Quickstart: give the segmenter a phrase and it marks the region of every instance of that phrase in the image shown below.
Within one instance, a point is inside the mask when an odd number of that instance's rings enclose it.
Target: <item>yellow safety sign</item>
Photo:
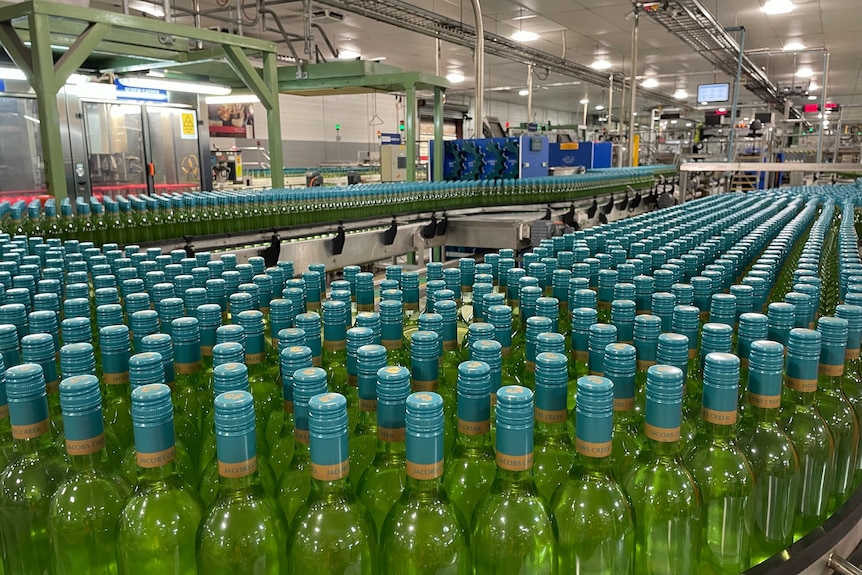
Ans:
[[[197,139],[197,124],[195,112],[183,112],[180,114],[181,118],[181,139]]]

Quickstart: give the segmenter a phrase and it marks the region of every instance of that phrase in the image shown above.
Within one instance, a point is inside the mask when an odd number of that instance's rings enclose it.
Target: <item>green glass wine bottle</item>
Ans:
[[[533,429],[534,409],[532,392],[524,386],[505,386],[498,391],[496,409],[497,432],[496,437],[496,455],[497,469],[494,481],[489,491],[476,506],[471,523],[471,557],[475,575],[507,572],[552,575],[558,572],[556,534],[547,505],[539,494],[532,475],[533,453]]]
[[[13,454],[13,448],[14,442],[9,415],[9,408],[5,380],[5,369],[2,356],[0,356],[0,468],[5,469],[9,462]]]
[[[607,456],[616,477],[625,477],[642,447],[639,429],[641,420],[635,410],[635,376],[637,360],[636,348],[627,344],[610,344],[605,348],[604,369],[605,377],[613,383],[613,451]],[[642,315],[639,318],[648,318],[656,316]]]
[[[793,541],[793,526],[797,506],[787,503],[797,501],[799,497],[799,486],[801,481],[799,458],[791,440],[781,428],[778,422],[780,408],[784,355],[784,347],[776,342],[758,340],[750,344],[748,351],[748,382],[746,398],[747,404],[746,417],[741,420],[737,442],[750,463],[755,479],[753,496],[754,518],[751,535],[751,564],[755,565],[787,548]]]
[[[410,368],[411,384],[413,392],[424,391],[432,391],[441,395],[444,399],[444,408],[446,415],[444,422],[444,438],[446,453],[450,453],[455,440],[455,416],[457,405],[455,397],[455,390],[441,383],[440,376],[442,370],[440,360],[440,348],[441,342],[437,333],[421,329],[411,334],[411,364]],[[439,314],[423,314],[420,318],[420,324],[433,316],[439,318]]]
[[[51,434],[45,382],[41,367],[37,364],[24,364],[11,367],[6,371],[6,386],[15,455],[0,476],[0,527],[3,549],[2,558],[4,575],[28,575],[34,573],[45,575],[52,573],[47,529],[51,497],[65,477],[65,463],[57,451]]]
[[[59,402],[59,376],[55,354],[53,337],[47,334],[34,334],[21,336],[21,357],[23,362],[37,364],[42,368],[48,396],[49,414],[52,436],[59,452],[65,453],[64,440],[63,420]],[[21,332],[20,325],[17,331]]]
[[[218,429],[215,425],[215,415],[213,415],[212,428],[207,421],[207,428],[202,440],[200,485],[199,492],[204,503],[208,507],[217,499],[221,483],[217,453],[218,443]],[[228,362],[218,365],[214,370],[214,393],[218,396],[229,392],[249,391],[248,370],[245,364]],[[276,487],[276,479],[268,460],[268,454],[256,447],[255,452],[255,464],[257,475],[266,495],[270,497],[275,495]],[[265,430],[255,426],[256,446],[265,443]]]
[[[842,383],[848,330],[848,321],[837,317],[819,317],[817,327],[822,339],[816,400],[819,412],[828,425],[834,442],[835,458],[830,487],[829,512],[833,512],[849,498],[853,490],[853,480],[860,436],[859,423],[852,405],[845,394]]]
[[[311,487],[311,467],[309,447],[308,412],[308,402],[312,397],[326,392],[326,372],[320,368],[311,367],[297,370],[293,376],[294,421],[295,425],[295,446],[293,456],[289,464],[282,474],[278,486],[278,500],[289,525],[291,524],[297,511],[307,500]]]
[[[323,335],[323,348],[322,367],[327,371],[328,379],[328,389],[338,393],[345,393],[347,382],[347,373],[346,330],[345,317],[346,305],[343,301],[328,300],[322,303]]]
[[[218,498],[207,511],[199,529],[196,541],[197,568],[199,573],[227,574],[246,573],[276,575],[286,572],[287,556],[284,543],[287,535],[285,519],[275,500],[264,493],[257,471],[254,400],[249,392],[228,392],[218,396],[215,401],[215,421],[220,482]]]
[[[457,370],[461,360],[458,349],[457,318],[458,311],[456,302],[450,299],[439,300],[440,292],[437,293],[438,299],[435,303],[434,311],[443,317],[443,352],[441,356],[443,379],[440,383],[440,387],[446,387],[450,398],[454,395],[457,385]],[[440,394],[442,389],[433,390]]]
[[[197,493],[185,485],[178,472],[176,461],[176,448],[173,423],[173,409],[170,390],[164,383],[137,387],[132,393],[132,417],[134,428],[136,459],[139,470],[138,483],[132,496],[124,508],[120,517],[117,538],[119,575],[142,575],[155,572],[182,575],[194,575],[197,571],[194,549],[196,534],[203,515],[203,508]]]
[[[48,522],[48,532],[53,573],[61,575],[82,573],[117,574],[117,526],[122,511],[131,494],[128,484],[110,467],[107,455],[103,417],[101,406],[102,400],[98,379],[90,374],[64,379],[60,385],[60,398],[63,415],[69,470],[66,478],[51,498]]]
[[[860,373],[860,350],[862,339],[862,307],[857,305],[839,304],[836,308],[836,316],[848,321],[848,341],[845,353],[845,361],[844,376],[842,380],[843,389],[847,398],[853,406],[858,420],[862,423],[862,373]],[[862,449],[859,448],[855,465],[853,485],[858,486],[862,481]]]
[[[206,414],[211,411],[212,391],[208,385],[208,379],[202,365],[201,345],[201,330],[200,321],[194,317],[182,317],[172,321],[172,335],[174,351],[173,357],[174,377],[174,400],[180,407],[190,421],[196,422],[199,429],[203,424]],[[186,445],[193,449],[198,448],[200,444]],[[190,441],[188,437],[183,437],[183,441]]]
[[[567,357],[559,353],[541,353],[536,356],[535,391],[534,453],[533,472],[538,491],[546,503],[550,503],[553,494],[566,479],[574,463],[574,448],[567,429],[568,413],[566,409],[566,400],[568,385]]]
[[[699,573],[734,575],[748,569],[750,561],[750,548],[754,503],[754,476],[745,455],[735,443],[736,433],[739,370],[739,359],[732,354],[714,352],[706,355],[703,360],[702,424],[697,435],[685,452],[685,460],[699,487],[703,501],[701,525],[702,530]]]
[[[685,382],[688,377],[689,357],[691,357],[690,342],[687,336],[675,333],[663,333],[657,338],[656,361],[658,365],[668,365],[676,367],[682,371]],[[680,450],[684,449],[694,437],[695,431],[695,423],[683,412],[681,424]],[[685,398],[685,383],[682,392]]]
[[[378,434],[377,411],[377,375],[379,370],[387,366],[387,349],[380,345],[364,345],[357,350],[357,373],[359,393],[359,415],[356,426],[349,439],[351,484],[358,482],[374,458],[377,450]]]
[[[245,362],[248,368],[248,375],[251,392],[255,398],[255,409],[259,423],[259,427],[263,428],[271,413],[279,409],[278,388],[268,375],[268,368],[265,362],[266,355],[264,318],[262,312],[255,310],[247,310],[238,313],[238,320],[245,332]],[[258,450],[265,450],[267,445],[259,445]]]
[[[589,344],[590,326],[598,322],[596,309],[587,307],[576,307],[573,311],[572,317],[571,340],[571,360],[569,364],[569,390],[567,402],[567,408],[570,414],[575,407],[575,401],[578,379],[589,374]]]
[[[346,342],[347,358],[346,362],[347,382],[343,395],[347,398],[348,406],[349,430],[352,434],[355,429],[359,413],[358,377],[357,370],[357,353],[359,348],[365,345],[370,345],[374,343],[374,338],[373,329],[366,327],[354,327],[346,330]]]
[[[328,393],[313,396],[308,403],[312,482],[309,498],[298,511],[287,536],[288,573],[312,573],[324,570],[331,573],[354,573],[358,575],[372,575],[376,573],[377,537],[372,518],[364,507],[355,497],[349,477],[349,461],[346,399],[339,394]]]
[[[283,409],[280,422],[271,420],[271,425],[268,426],[266,436],[270,449],[270,462],[277,479],[280,481],[281,477],[292,460],[295,449],[295,412],[293,394],[293,375],[298,370],[312,367],[311,350],[305,346],[291,346],[282,350],[280,359],[281,367],[281,376],[283,391]]]
[[[496,468],[490,430],[491,394],[491,369],[487,363],[478,359],[459,364],[457,435],[452,454],[448,459],[443,479],[443,484],[449,497],[466,521],[470,522],[475,506],[488,490],[494,478]],[[482,356],[483,347],[500,349],[497,341],[479,341],[474,343],[474,355]]]
[[[683,373],[679,368],[668,365],[656,365],[649,368],[647,381],[644,435],[644,447],[624,482],[624,487],[631,499],[636,519],[636,572],[640,574],[684,575],[698,572],[701,543],[701,496],[693,477],[680,456],[680,428],[682,421]]]
[[[407,485],[387,516],[382,529],[380,545],[381,572],[397,575],[412,575],[418,573],[466,575],[471,574],[469,549],[467,543],[467,528],[459,510],[447,496],[443,481],[444,469],[443,438],[443,400],[437,393],[421,392],[408,396],[405,408]]]
[[[747,388],[749,375],[749,354],[754,341],[766,340],[768,336],[768,319],[765,315],[753,313],[742,313],[739,317],[739,325],[736,334],[736,354],[740,359],[740,400],[744,399]],[[741,406],[742,411],[741,419],[745,421],[748,402],[744,402]]]
[[[410,372],[402,366],[388,366],[378,372],[377,392],[378,444],[377,451],[373,460],[363,474],[357,486],[357,495],[372,515],[378,534],[381,529],[386,516],[406,484],[405,453],[405,401],[410,392]],[[413,334],[414,343],[413,348],[415,354],[417,335],[424,333],[420,331]]]
[[[794,539],[800,538],[823,523],[828,516],[828,502],[830,490],[830,481],[833,472],[835,444],[828,426],[816,405],[818,366],[821,348],[821,334],[813,330],[794,328],[788,333],[785,374],[785,389],[782,400],[781,425],[796,447],[800,462],[802,480],[794,526]]]
[[[400,302],[393,300],[381,301],[379,306],[382,328],[381,343],[387,350],[387,361],[389,365],[401,365],[408,366],[410,358],[405,341],[406,337],[403,327],[403,306]]]
[[[587,573],[599,575],[632,575],[634,571],[635,547],[635,530],[632,504],[614,477],[611,460],[614,411],[614,399],[613,383],[608,379],[595,376],[586,376],[578,380],[576,460],[573,470],[569,477],[555,493],[551,504],[552,518],[558,531],[559,549],[559,573]]]
[[[508,306],[498,305],[487,307],[487,321],[493,325],[495,329],[495,340],[501,344],[502,361],[501,374],[501,382],[503,386],[512,385],[518,385],[521,383],[518,375],[518,370],[512,354],[512,308]]]
[[[543,333],[547,333],[552,331],[552,323],[550,319],[546,317],[533,315],[526,320],[526,327],[524,355],[524,360],[519,376],[523,385],[535,391],[536,368],[537,342],[537,337]]]

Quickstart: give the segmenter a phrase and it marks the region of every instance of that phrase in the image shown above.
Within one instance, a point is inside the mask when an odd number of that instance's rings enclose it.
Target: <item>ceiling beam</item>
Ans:
[[[316,4],[323,4],[337,9],[445,41],[453,44],[472,49],[475,43],[475,27],[415,6],[401,0],[358,0],[316,0]],[[562,57],[528,47],[493,33],[485,32],[485,53],[513,61],[542,68],[605,88],[609,86],[610,73],[597,71]],[[688,108],[685,104],[666,94],[640,88],[638,92],[645,99],[676,107]],[[622,74],[614,74],[614,89],[621,90],[623,83]],[[631,89],[627,81],[625,89]]]

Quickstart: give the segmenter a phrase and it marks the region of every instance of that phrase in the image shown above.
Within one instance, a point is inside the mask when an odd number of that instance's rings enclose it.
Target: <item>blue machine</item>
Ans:
[[[610,168],[612,164],[612,142],[578,142],[576,143],[550,143],[550,167],[571,167],[582,166],[588,169]]]
[[[549,162],[548,158],[549,150],[547,136],[524,135],[519,137],[461,140],[444,141],[443,176],[445,181],[460,181],[506,179],[543,176],[548,174]],[[432,171],[435,161],[432,142],[430,148]]]

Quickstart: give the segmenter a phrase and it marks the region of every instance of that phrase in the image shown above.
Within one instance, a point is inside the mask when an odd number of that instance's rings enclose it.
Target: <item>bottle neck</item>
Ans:
[[[379,438],[380,436],[380,431],[378,431],[378,440],[377,453],[384,455],[402,457],[406,456],[406,444],[405,440],[391,441],[387,441]],[[404,429],[402,429],[401,431],[403,436]]]
[[[536,420],[534,426],[535,435],[537,440],[541,437],[551,440],[564,437],[568,437],[568,433],[567,426],[565,421],[558,423],[549,423]]]
[[[241,477],[229,477],[219,476],[219,486],[220,494],[224,497],[229,496],[237,492],[248,491],[258,487],[260,483],[258,471],[251,473]]]
[[[156,467],[148,468],[138,467],[138,485],[142,487],[151,486],[158,484],[179,476],[176,463],[173,459],[163,465]]]
[[[610,475],[611,469],[611,459],[608,457],[592,457],[584,455],[580,453],[576,453],[576,468],[585,473],[592,474]]]
[[[346,475],[342,478],[331,481],[327,481],[315,479],[312,480],[312,486],[314,494],[320,499],[329,498],[343,498],[352,495],[353,490],[349,483],[348,476]]]
[[[507,487],[514,488],[524,487],[533,485],[533,480],[532,469],[514,471],[504,469],[498,466],[497,468],[496,475],[497,480],[502,481]]]
[[[492,437],[490,431],[478,434],[472,433],[465,433],[459,430],[457,434],[457,443],[468,452],[475,451],[477,452],[493,446]],[[487,424],[490,430],[490,420]],[[478,425],[482,425],[482,422],[475,424]]]
[[[732,440],[736,435],[736,425],[725,425],[712,423],[705,421],[703,423],[703,428],[707,436],[716,441],[724,442]]]
[[[440,499],[442,492],[442,476],[430,479],[419,479],[408,476],[407,477],[407,487],[409,495],[412,499],[417,499],[426,501]]]
[[[673,457],[678,455],[680,451],[680,445],[679,441],[663,442],[647,438],[643,441],[645,445],[654,456],[661,457]]]
[[[49,431],[35,438],[20,439],[17,438],[13,440],[14,451],[19,454],[24,455],[38,455],[45,451],[53,448],[54,444],[50,431]]]
[[[748,412],[756,423],[772,423],[776,422],[780,413],[780,408],[766,408],[753,406],[749,403],[748,408]]]

